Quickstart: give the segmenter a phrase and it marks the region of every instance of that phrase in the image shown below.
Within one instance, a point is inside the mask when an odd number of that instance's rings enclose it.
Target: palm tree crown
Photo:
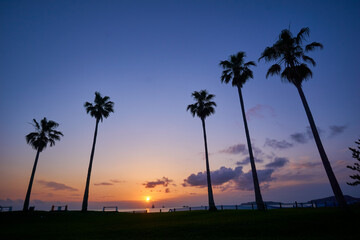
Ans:
[[[215,112],[214,106],[216,106],[216,103],[211,100],[216,96],[212,94],[210,94],[205,90],[198,91],[200,92],[194,91],[192,94],[193,98],[198,102],[191,104],[187,106],[187,110],[191,110],[190,111],[194,118],[196,114],[199,118],[204,119],[209,116]]]
[[[323,45],[317,42],[313,42],[304,46],[303,42],[309,34],[310,32],[309,28],[306,27],[301,29],[299,33],[294,37],[291,32],[287,29],[282,30],[276,43],[271,47],[266,47],[261,56],[258,60],[264,58],[266,62],[273,61],[277,61],[268,70],[266,77],[270,75],[275,75],[280,74],[282,79],[289,82],[294,84],[297,87],[301,87],[303,81],[308,79],[308,78],[312,77],[312,72],[306,63],[310,63],[313,67],[317,63],[310,57],[305,54],[317,48],[323,49]],[[284,65],[284,69],[281,73],[281,65]]]
[[[236,86],[241,88],[249,78],[253,78],[253,73],[249,68],[249,66],[256,66],[256,64],[252,61],[250,61],[246,63],[244,63],[244,59],[246,56],[245,52],[239,52],[235,55],[231,55],[229,59],[230,60],[221,61],[219,65],[223,67],[224,71],[222,73],[221,80],[222,84],[223,82],[228,83],[232,80],[232,86]]]
[[[107,118],[111,112],[114,112],[113,105],[114,107],[114,103],[111,101],[109,101],[110,97],[106,96],[104,97],[103,98],[99,92],[95,92],[95,96],[94,105],[92,103],[86,102],[85,101],[84,107],[86,108],[86,112],[91,114],[90,115],[93,117],[94,117],[99,121],[101,120],[102,123],[103,119],[103,118]]]
[[[59,126],[59,124],[51,120],[47,121],[47,120],[48,119],[44,118],[40,121],[40,125],[34,118],[33,121],[33,125],[35,128],[35,132],[32,132],[27,135],[26,136],[26,140],[28,144],[32,146],[35,150],[39,150],[39,152],[41,152],[46,148],[48,143],[50,143],[50,147],[51,146],[55,145],[55,141],[59,141],[60,140],[60,136],[64,135],[59,131],[54,130]]]

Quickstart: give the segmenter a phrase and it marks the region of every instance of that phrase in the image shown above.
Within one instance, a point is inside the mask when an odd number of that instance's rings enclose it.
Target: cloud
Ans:
[[[64,184],[51,181],[39,180],[36,181],[45,187],[54,190],[61,190],[74,191],[78,191],[78,189],[73,188]]]
[[[226,149],[220,151],[221,153],[236,154],[242,153],[243,154],[247,153],[247,150],[245,144],[239,144],[231,146]]]
[[[112,179],[110,181],[114,183],[124,183],[127,181],[122,180]]]
[[[240,177],[234,180],[235,186],[236,189],[241,190],[245,190],[249,191],[253,190],[253,179],[251,169],[250,171],[239,176]],[[258,179],[260,184],[263,183],[263,188],[268,188],[269,186],[270,185],[266,183],[268,183],[276,179],[272,177],[272,173],[274,172],[274,169],[265,169],[263,170],[257,170]]]
[[[297,169],[305,169],[317,167],[320,165],[322,165],[322,162],[318,161],[320,162],[308,162],[298,163],[294,164],[294,167]]]
[[[165,193],[170,193],[170,189],[168,188],[166,188],[165,191]]]
[[[285,140],[279,141],[274,139],[270,139],[266,138],[266,140],[264,146],[268,146],[272,148],[281,150],[293,147],[293,144],[288,142]]]
[[[265,165],[266,168],[280,168],[286,165],[289,161],[287,158],[281,157],[276,157],[273,162],[270,163]]]
[[[106,186],[115,185],[112,183],[106,182],[102,182],[100,183],[94,183],[95,186]]]
[[[304,144],[308,142],[309,138],[308,140],[308,135],[305,133],[293,133],[295,134],[291,134],[290,137],[293,140],[298,143]]]
[[[158,179],[155,181],[148,181],[142,184],[146,187],[144,188],[154,188],[159,185],[162,186],[167,187],[169,184],[170,183],[174,181],[166,177],[161,178],[163,179]]]
[[[213,187],[219,188],[223,191],[230,190],[253,190],[253,179],[251,170],[245,173],[241,167],[236,167],[235,169],[223,167],[219,169],[211,172],[211,179]],[[182,185],[185,187],[207,187],[206,172],[199,172],[196,174],[191,174],[188,178],[184,179],[184,183]],[[266,188],[270,186],[268,183],[276,179],[272,175],[275,170],[273,169],[264,169],[262,170],[257,170],[258,178],[262,188]]]
[[[249,109],[246,113],[246,117],[249,121],[250,120],[254,118],[263,118],[266,116],[264,115],[269,115],[273,117],[276,116],[274,109],[271,106],[258,104],[256,106]]]
[[[115,179],[111,179],[111,180],[105,182],[95,183],[93,184],[96,186],[109,186],[113,185],[117,183],[123,183],[126,181],[123,181]]]
[[[246,165],[250,163],[250,157],[245,158],[244,160],[236,162],[237,165]],[[262,163],[263,161],[263,160],[256,158],[254,158],[255,162]]]
[[[313,139],[314,138],[313,135],[312,131],[310,127],[311,126],[307,126],[306,128],[306,132],[308,136],[309,139]],[[322,129],[318,127],[317,130],[320,136],[323,135],[324,131],[323,129],[322,131]]]
[[[329,125],[330,133],[329,137],[333,137],[338,135],[342,133],[347,127],[346,125],[341,126],[335,125],[331,125],[330,127]]]
[[[223,166],[219,169],[211,172],[211,181],[212,185],[220,185],[232,179],[233,179],[243,173],[242,171],[242,167],[236,167],[235,169],[229,168]],[[184,186],[185,187],[189,186],[206,187],[207,185],[207,178],[205,170],[204,172],[199,172],[196,174],[191,174],[188,178],[184,179],[183,187]]]
[[[291,134],[290,137],[292,140],[298,143],[304,144],[308,142],[311,139],[313,139],[313,134],[311,129],[308,125],[305,132]],[[324,132],[321,128],[317,128],[319,135],[322,135]]]

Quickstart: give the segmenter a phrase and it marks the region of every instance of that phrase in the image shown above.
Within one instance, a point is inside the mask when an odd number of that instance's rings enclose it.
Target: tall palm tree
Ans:
[[[347,205],[340,187],[331,166],[323,146],[316,126],[311,112],[303,91],[302,86],[303,81],[307,80],[312,77],[312,72],[306,63],[308,63],[315,67],[316,62],[306,54],[318,48],[322,49],[323,45],[317,42],[313,42],[304,46],[303,41],[309,36],[310,32],[309,28],[306,27],[301,29],[297,35],[293,36],[289,29],[282,30],[277,41],[270,47],[266,47],[259,59],[260,61],[263,57],[266,62],[275,61],[276,63],[271,66],[268,70],[266,77],[274,75],[280,75],[282,80],[292,83],[297,88],[307,116],[320,156],[336,199],[340,207],[346,207]],[[282,71],[281,65],[285,69]]]
[[[23,211],[27,211],[29,207],[30,198],[32,186],[37,165],[39,157],[40,152],[41,152],[46,148],[49,143],[50,147],[55,145],[55,141],[60,141],[60,136],[64,136],[60,131],[54,130],[60,125],[54,121],[48,120],[44,118],[40,121],[40,125],[34,118],[33,121],[33,125],[36,131],[29,133],[26,137],[26,142],[30,145],[37,151],[30,179],[28,188],[23,207]]]
[[[204,139],[205,148],[206,166],[208,192],[209,210],[212,211],[216,211],[217,209],[214,202],[211,180],[209,163],[208,154],[207,141],[205,123],[205,118],[209,116],[215,112],[214,107],[217,104],[211,100],[216,96],[212,94],[209,94],[206,90],[202,90],[199,92],[195,91],[191,94],[196,102],[187,106],[187,112],[189,109],[193,117],[196,115],[201,119],[202,123]]]
[[[91,154],[90,159],[85,190],[83,200],[82,207],[82,211],[87,211],[88,204],[89,186],[93,160],[95,149],[97,134],[98,129],[98,125],[101,120],[102,123],[103,119],[104,118],[106,118],[111,114],[109,113],[114,112],[114,108],[113,110],[114,103],[108,99],[111,97],[105,96],[103,98],[99,92],[95,92],[95,95],[94,104],[87,102],[84,105],[86,112],[96,119],[96,123],[94,136]]]
[[[229,60],[221,61],[219,65],[223,67],[224,70],[221,77],[221,82],[226,84],[232,81],[232,86],[237,87],[239,96],[242,113],[249,152],[251,166],[254,186],[256,205],[257,203],[257,209],[261,210],[265,210],[264,204],[261,193],[254,158],[250,138],[244,106],[244,103],[241,90],[246,81],[253,77],[253,72],[248,67],[257,65],[252,61],[250,61],[245,63],[244,59],[246,56],[245,52],[239,52],[235,55],[231,55]]]

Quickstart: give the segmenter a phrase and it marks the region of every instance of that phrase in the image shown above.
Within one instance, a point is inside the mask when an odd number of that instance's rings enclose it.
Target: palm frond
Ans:
[[[296,44],[302,44],[302,42],[308,35],[309,37],[310,31],[311,30],[307,27],[303,28],[302,28],[297,35],[296,40]]]
[[[107,118],[111,112],[114,112],[114,102],[110,101],[110,96],[104,96],[103,98],[99,92],[95,92],[95,95],[94,104],[87,102],[84,103],[84,106],[88,114],[93,117],[98,121],[103,121],[103,118]]]
[[[268,70],[266,76],[267,79],[269,75],[274,76],[272,75],[277,75],[279,74],[281,70],[281,66],[278,64],[273,64]]]
[[[311,43],[307,45],[306,44],[305,51],[306,52],[307,52],[315,50],[316,48],[323,49],[323,45],[321,43],[315,42],[313,42]]]
[[[45,117],[40,121],[40,125],[34,118],[34,127],[36,131],[37,132],[32,132],[28,134],[25,136],[26,142],[30,145],[35,149],[40,151],[40,152],[44,150],[49,143],[51,147],[52,146],[55,145],[55,141],[59,141],[60,140],[60,136],[64,136],[63,135],[60,131],[55,130],[59,125],[59,124],[51,120],[48,121]]]
[[[211,101],[215,96],[216,95],[210,94],[205,90],[200,90],[202,91],[195,91],[191,94],[196,102],[187,106],[187,111],[191,110],[190,111],[193,117],[194,117],[196,114],[199,118],[204,119],[215,112],[214,107],[216,104],[215,102]]]
[[[316,66],[316,63],[313,58],[309,57],[305,55],[303,55],[302,58],[305,62],[309,62],[310,63],[314,66]]]
[[[287,29],[282,30],[277,41],[270,47],[266,47],[259,59],[260,61],[263,57],[266,62],[275,60],[276,64],[272,65],[267,72],[266,77],[270,75],[280,74],[282,80],[293,83],[297,86],[301,86],[302,82],[312,77],[312,72],[305,63],[309,63],[314,66],[316,65],[315,60],[305,54],[306,52],[314,50],[316,48],[323,48],[322,44],[314,42],[305,46],[301,43],[310,35],[310,28],[302,28],[296,36],[297,37],[293,37],[292,33]],[[282,65],[284,67],[284,71],[280,73]]]
[[[251,61],[244,63],[244,58],[246,57],[246,53],[244,52],[238,52],[238,53],[229,57],[229,60],[223,61],[220,62],[220,66],[222,66],[224,70],[222,73],[221,78],[220,78],[222,83],[229,83],[232,79],[232,86],[242,87],[249,78],[253,78],[253,74],[251,70],[248,68],[251,66],[256,66],[255,62]]]

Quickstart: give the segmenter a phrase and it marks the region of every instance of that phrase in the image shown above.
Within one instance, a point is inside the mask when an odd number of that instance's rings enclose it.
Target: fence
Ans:
[[[67,211],[68,209],[68,205],[64,205],[62,206],[58,205],[60,206],[52,205],[51,210],[51,211],[55,211],[56,208],[56,211]]]
[[[294,203],[266,203],[265,201],[265,209],[269,210],[272,209],[276,209],[297,208],[309,208],[330,207],[334,207],[338,206],[337,202],[329,201],[323,202],[317,203],[319,202],[308,202],[304,203],[295,201]],[[217,208],[219,210],[254,210],[258,209],[256,203],[248,203],[250,204],[230,205],[218,205]],[[190,207],[186,206],[186,207],[175,208],[171,208],[167,211],[169,212],[190,211],[199,210],[208,210],[208,206]],[[160,208],[158,212],[165,212],[161,209]],[[150,212],[154,212],[156,211],[152,211]]]
[[[118,207],[116,206],[104,206],[103,208],[103,212],[105,212],[107,208],[108,209],[114,209],[116,210],[112,210],[118,212]]]
[[[12,210],[12,206],[0,206],[0,212],[2,212],[7,209],[10,213]]]

